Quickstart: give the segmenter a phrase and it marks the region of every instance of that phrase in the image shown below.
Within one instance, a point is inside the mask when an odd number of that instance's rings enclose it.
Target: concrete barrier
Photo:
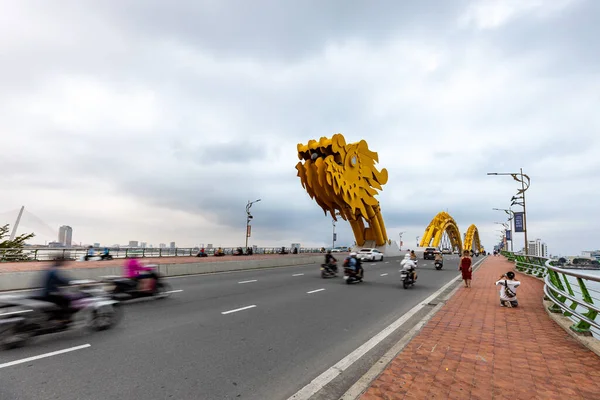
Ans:
[[[299,265],[316,264],[322,263],[324,259],[324,254],[302,257],[279,257],[271,259],[262,259],[238,261],[205,262],[191,263],[161,263],[158,268],[159,273],[165,276],[177,276],[256,269]],[[0,273],[0,291],[27,289],[32,289],[40,287],[43,274],[39,271],[6,272]],[[108,267],[90,268],[70,268],[64,271],[71,279],[97,279],[101,276],[110,275],[122,275],[122,267],[118,266],[106,266]]]

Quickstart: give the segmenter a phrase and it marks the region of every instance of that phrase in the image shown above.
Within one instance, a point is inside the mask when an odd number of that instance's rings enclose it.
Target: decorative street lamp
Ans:
[[[402,243],[402,238],[404,233],[406,233],[406,231],[404,231],[399,233],[399,248],[401,251]],[[418,242],[418,237],[417,240]]]
[[[246,227],[246,235],[245,248],[247,251],[248,245],[248,238],[250,237],[251,233],[250,221],[254,218],[253,217],[250,213],[250,209],[253,204],[261,201],[261,199],[257,199],[257,200],[250,202],[249,200],[246,207],[247,220]]]
[[[335,248],[335,244],[336,240],[337,239],[335,230],[336,226],[336,220],[332,218],[333,233],[332,238],[332,250]],[[336,217],[341,215],[340,213],[336,211],[335,214]]]
[[[525,247],[525,255],[528,255],[528,249],[527,226],[526,209],[525,194],[526,190],[530,187],[530,179],[528,175],[524,174],[521,167],[520,172],[516,173],[487,173],[487,175],[493,175],[497,176],[502,175],[508,175],[514,177],[512,178],[521,184],[521,189],[518,189],[517,195],[512,197],[511,202],[512,200],[511,206],[515,205],[519,205],[523,207],[523,228]],[[517,200],[523,200],[521,202]]]

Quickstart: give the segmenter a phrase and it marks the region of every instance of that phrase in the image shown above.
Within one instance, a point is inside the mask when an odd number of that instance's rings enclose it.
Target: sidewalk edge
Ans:
[[[549,310],[549,307],[553,305],[554,303],[550,301],[542,300],[542,304],[546,312],[551,319],[565,331],[582,345],[600,357],[600,341],[594,337],[586,336],[581,335],[571,330],[570,328],[575,322],[565,316],[561,313],[554,313]]]
[[[446,296],[439,298],[439,303],[418,323],[409,331],[389,350],[353,385],[338,399],[340,400],[358,400],[366,391],[370,386],[388,366],[405,348],[412,340],[446,303],[461,287],[462,280],[457,278],[456,287],[449,292]],[[487,257],[487,256],[475,266],[473,272],[477,271],[481,266]]]

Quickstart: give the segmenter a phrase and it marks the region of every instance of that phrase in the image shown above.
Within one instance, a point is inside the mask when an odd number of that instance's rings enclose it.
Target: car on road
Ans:
[[[438,250],[434,247],[428,247],[424,250],[424,254],[423,256],[424,260],[431,259],[429,260],[434,260],[435,258],[435,252]]]
[[[452,251],[448,248],[443,248],[442,250],[442,254],[452,254]]]
[[[363,261],[383,261],[383,252],[382,254],[379,250],[372,248],[365,248],[360,250],[357,254],[357,258],[358,258]]]

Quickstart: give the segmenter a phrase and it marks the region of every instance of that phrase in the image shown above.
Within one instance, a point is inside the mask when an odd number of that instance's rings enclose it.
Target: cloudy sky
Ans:
[[[503,215],[491,208],[507,208],[519,185],[509,177],[487,177],[486,172],[512,172],[521,169],[533,179],[527,198],[529,239],[542,238],[553,254],[569,254],[600,247],[598,231],[600,123],[600,54],[598,50],[600,2],[595,0],[401,1],[328,1],[122,0],[88,1],[0,0],[0,222],[12,223],[21,204],[28,210],[19,231],[36,230],[38,243],[53,239],[59,224],[72,225],[76,242],[112,244],[137,240],[152,243],[175,241],[180,247],[211,243],[226,246],[244,245],[246,201],[257,199],[251,245],[326,245],[331,242],[332,222],[302,189],[295,170],[297,143],[342,132],[350,142],[365,138],[391,176],[379,198],[391,239],[404,232],[405,245],[413,246],[437,211],[448,210],[463,231],[475,222],[486,248],[496,243]],[[338,224],[339,244],[351,244],[354,240],[346,223]],[[523,235],[518,233],[514,246],[522,247]]]

